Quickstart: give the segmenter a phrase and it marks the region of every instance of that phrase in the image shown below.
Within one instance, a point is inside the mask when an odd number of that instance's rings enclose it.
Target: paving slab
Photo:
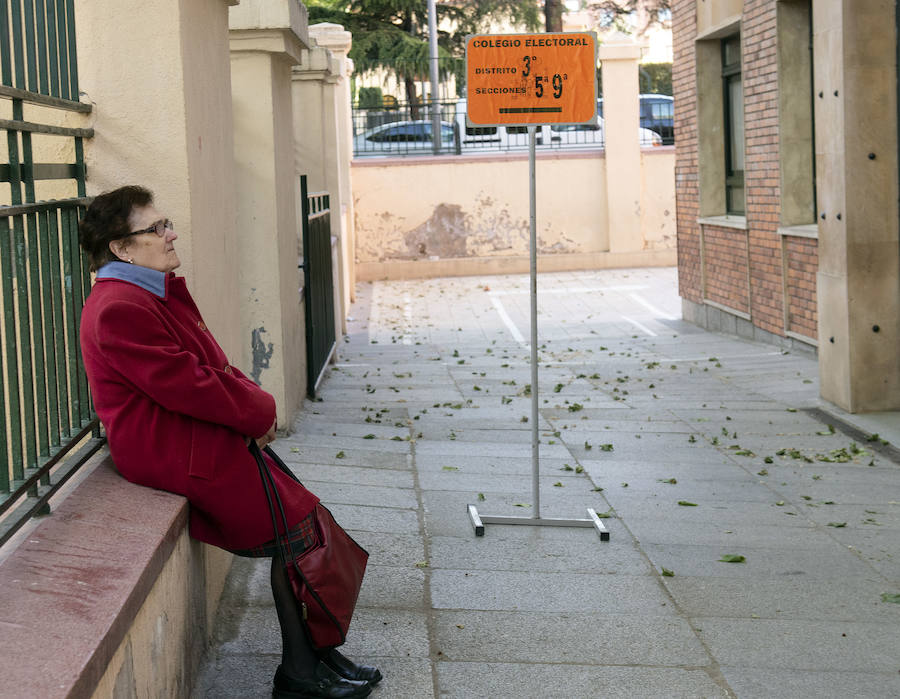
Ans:
[[[404,508],[384,507],[378,507],[367,504],[362,505],[331,503],[327,506],[337,521],[346,529],[357,531],[382,532],[404,534],[417,531],[419,527],[418,511],[415,507]]]
[[[432,605],[435,609],[461,609],[540,612],[549,609],[564,613],[584,612],[638,614],[647,609],[654,609],[656,615],[662,616],[675,613],[664,591],[653,576],[630,576],[620,573],[613,575],[572,573],[491,570],[457,570],[441,569],[434,571],[431,577]]]
[[[372,434],[378,439],[390,439],[395,436],[405,437],[409,434],[407,426],[395,427],[391,424],[364,423],[363,421],[339,422],[333,416],[311,415],[298,421],[293,434],[283,440],[287,444],[298,444],[308,443],[308,439],[317,435],[341,435],[347,437],[365,437]]]
[[[506,475],[530,476],[533,470],[531,455],[511,457],[503,456],[468,456],[464,459],[449,458],[443,454],[430,454],[424,455],[416,452],[416,468],[419,474],[444,471],[446,467],[458,468],[460,473],[477,473],[489,478]],[[574,469],[577,461],[569,455],[562,458],[539,458],[539,472],[544,475],[559,473],[563,475],[574,473],[564,469],[567,463]]]
[[[779,579],[760,580],[757,576],[749,586],[746,578],[686,577],[677,574],[673,577],[664,578],[666,587],[682,611],[692,617],[708,614],[726,618],[744,618],[795,619],[829,621],[893,622],[900,625],[900,606],[883,603],[881,596],[885,591],[883,581],[874,575],[854,581],[852,592],[848,592],[846,583],[840,578],[810,580],[805,575],[794,575]],[[810,594],[810,586],[815,586],[815,595]]]
[[[436,646],[444,660],[457,661],[613,665],[619,666],[644,665],[676,667],[709,665],[710,659],[693,631],[685,621],[669,615],[657,616],[650,608],[640,615],[607,615],[587,613],[483,612],[456,610],[436,612]]]
[[[369,562],[374,565],[403,567],[409,569],[415,569],[417,563],[423,563],[426,559],[422,538],[418,532],[405,534],[391,534],[380,532],[372,532],[348,530],[353,537],[369,554]]]
[[[425,603],[425,592],[426,586],[425,573],[421,568],[385,566],[374,563],[370,559],[357,603],[361,607],[381,608],[386,609],[393,608],[414,610],[422,608]]]
[[[361,486],[385,486],[410,489],[414,487],[414,478],[410,470],[345,466],[336,467],[327,464],[301,463],[286,462],[290,466],[293,473],[303,482],[320,480],[326,477],[329,483],[336,483]]]
[[[362,466],[370,468],[402,469],[409,468],[410,458],[408,450],[402,453],[388,453],[365,449],[341,448],[327,448],[302,446],[296,447],[297,451],[291,450],[289,457],[287,451],[283,454],[293,462],[302,462],[326,465],[333,465]],[[273,446],[278,452],[278,445]]]
[[[291,447],[291,454],[299,453],[305,448],[329,450],[336,452],[349,449],[363,451],[373,451],[404,455],[408,453],[408,439],[409,433],[407,428],[405,434],[379,438],[373,433],[368,433],[371,437],[362,436],[358,437],[341,434],[325,435],[319,434],[309,435],[304,438],[297,438],[283,442]]]
[[[769,669],[722,666],[721,672],[736,695],[742,699],[770,699],[775,696],[785,699],[806,699],[810,697],[858,697],[866,699],[887,699],[900,696],[900,672],[846,672]]]
[[[592,665],[521,663],[440,662],[436,665],[443,696],[462,699],[478,696],[500,697],[513,696],[534,699],[570,699],[574,697],[602,697],[609,699],[659,698],[686,699],[725,697],[731,696],[702,669],[642,667],[599,667]]]
[[[340,650],[353,658],[363,658],[378,659],[386,657],[403,658],[428,658],[428,617],[420,610],[412,610],[366,607],[357,607],[351,625],[351,632],[346,643]]]
[[[626,575],[647,575],[651,569],[645,557],[626,541],[601,542],[593,529],[538,527],[495,526],[483,537],[453,537],[433,535],[430,539],[431,569],[444,568],[470,571],[487,570],[555,572],[561,569],[574,574],[581,573],[599,575],[618,573]]]
[[[713,527],[706,522],[674,521],[670,518],[647,517],[642,514],[628,517],[627,521],[629,529],[643,544],[678,544],[688,542],[701,545],[718,546],[725,548],[744,547],[776,548],[806,548],[812,550],[831,551],[835,544],[829,534],[819,528],[798,526],[788,528],[778,525],[755,525],[741,524],[724,518],[720,525]]]
[[[852,550],[839,544],[814,548],[801,545],[770,548],[748,546],[728,539],[728,543],[712,545],[643,543],[641,549],[659,571],[664,567],[678,576],[694,576],[706,578],[731,578],[743,580],[745,585],[755,581],[782,580],[789,585],[793,579],[806,580],[815,594],[817,580],[834,578],[845,580],[852,579],[853,584],[847,586],[848,594],[853,594],[855,583],[872,578],[874,567],[861,564],[860,556]],[[745,559],[743,563],[727,563],[719,561],[726,554],[744,555]],[[811,599],[818,599],[813,593]]]
[[[844,671],[885,673],[900,671],[897,649],[900,645],[900,628],[895,619],[886,619],[884,623],[849,621],[836,621],[748,619],[697,617],[694,622],[704,643],[721,664],[749,668]]]
[[[415,508],[417,504],[416,495],[414,489],[408,488],[372,486],[363,487],[345,483],[337,483],[308,479],[303,484],[310,490],[317,494],[326,505],[338,503],[344,504],[388,506],[402,508]]]
[[[652,484],[638,481],[637,486],[633,485],[633,478],[626,473],[602,478],[592,477],[592,481],[602,487],[608,500],[616,506],[643,500],[655,502],[662,498],[667,498],[672,504],[682,501],[695,503],[699,507],[712,507],[726,503],[752,503],[753,507],[777,503],[783,500],[783,496],[769,488],[765,484],[739,476],[732,482],[725,478],[683,482],[679,480],[677,486],[664,490],[658,479]],[[673,477],[677,470],[671,469],[667,472]],[[681,517],[686,510],[679,510],[678,516]],[[642,511],[644,515],[652,515],[650,511]],[[713,510],[704,510],[705,515]]]
[[[204,664],[196,681],[192,695],[196,699],[218,699],[222,697],[240,697],[246,699],[272,699],[272,681],[277,667],[281,659],[279,654],[254,655],[224,654],[212,657]],[[242,667],[242,671],[236,671],[235,667]]]
[[[813,524],[803,516],[805,512],[803,506],[777,505],[774,498],[768,502],[732,499],[725,497],[709,500],[710,492],[687,482],[681,489],[673,487],[669,490],[644,494],[631,488],[610,492],[607,496],[614,507],[617,515],[627,519],[631,514],[640,513],[653,517],[670,518],[674,521],[716,525],[726,519],[730,525],[740,524],[744,526],[771,525],[782,527],[809,527]],[[739,502],[741,507],[734,507],[734,502]],[[687,505],[692,502],[695,506]]]
[[[521,493],[530,492],[534,477],[528,473],[531,466],[520,476],[494,475],[488,478],[482,473],[464,473],[465,466],[444,466],[442,471],[423,472],[419,479],[421,487],[431,491],[456,491],[490,493]],[[543,491],[553,488],[579,488],[589,490],[593,486],[586,476],[579,477],[570,472],[562,472],[558,470],[550,475],[538,477]]]

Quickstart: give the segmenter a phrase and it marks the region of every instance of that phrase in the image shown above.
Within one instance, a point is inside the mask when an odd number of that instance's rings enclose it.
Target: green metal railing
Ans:
[[[8,198],[0,207],[0,350],[0,419],[6,436],[0,445],[0,546],[34,514],[48,512],[48,500],[103,443],[93,410],[80,355],[78,336],[81,309],[90,287],[90,274],[78,243],[78,220],[89,200],[86,196],[83,139],[92,137],[93,130],[25,120],[25,104],[54,108],[43,115],[91,111],[90,105],[79,103],[71,0],[0,0],[0,100],[11,100],[12,119],[0,119],[0,129],[6,132],[7,163],[0,165],[0,183],[8,183]],[[75,162],[35,163],[33,135],[64,141]],[[74,191],[76,196],[38,202],[36,184],[54,181]],[[39,153],[57,153],[59,149],[37,148]]]
[[[301,178],[303,268],[304,272],[304,298],[306,321],[307,370],[307,394],[314,398],[325,368],[335,349],[336,339],[329,194],[325,192],[308,193],[306,175]]]
[[[77,64],[75,46],[74,0],[0,0],[0,59],[2,67],[2,84],[8,88],[76,102],[78,98]]]

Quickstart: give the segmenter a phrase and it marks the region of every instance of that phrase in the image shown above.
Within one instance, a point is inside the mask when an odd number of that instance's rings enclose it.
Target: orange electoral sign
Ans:
[[[470,122],[478,125],[584,123],[596,116],[596,36],[588,31],[571,33],[540,34],[475,35],[467,39],[467,111]]]

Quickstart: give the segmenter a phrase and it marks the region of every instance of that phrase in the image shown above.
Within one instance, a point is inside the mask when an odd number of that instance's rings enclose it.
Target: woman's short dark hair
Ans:
[[[153,203],[152,193],[146,188],[136,185],[129,185],[95,196],[79,225],[80,244],[89,257],[91,270],[95,271],[108,262],[117,259],[108,246],[110,242],[128,236],[131,230],[129,222],[129,218],[134,208],[147,206]]]

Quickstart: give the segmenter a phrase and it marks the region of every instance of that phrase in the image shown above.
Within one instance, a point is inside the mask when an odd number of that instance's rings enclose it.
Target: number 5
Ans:
[[[540,99],[543,95],[543,82],[547,78],[544,76],[535,76],[535,81],[536,97]]]

